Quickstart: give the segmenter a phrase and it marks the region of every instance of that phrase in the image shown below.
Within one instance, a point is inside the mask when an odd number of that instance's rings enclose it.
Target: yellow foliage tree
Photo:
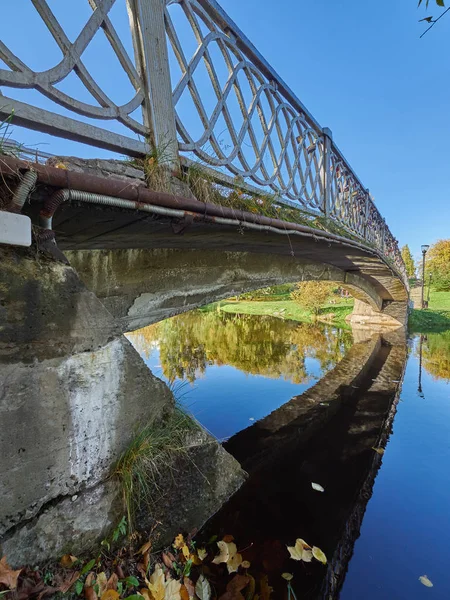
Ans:
[[[435,289],[445,291],[450,290],[450,239],[438,240],[434,245],[432,245],[427,255],[426,272],[432,275],[432,282]]]
[[[291,294],[291,298],[301,306],[306,309],[317,315],[322,307],[330,297],[334,286],[330,283],[318,281],[305,281],[297,284],[295,289]]]

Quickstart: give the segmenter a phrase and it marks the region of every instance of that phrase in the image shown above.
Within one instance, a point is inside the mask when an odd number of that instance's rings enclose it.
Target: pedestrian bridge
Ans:
[[[121,162],[52,158],[45,165],[40,155],[32,156],[21,147],[9,146],[0,166],[4,183],[2,190],[5,209],[30,215],[37,243],[51,248],[55,240],[89,288],[99,296],[125,330],[134,329],[174,314],[234,294],[277,283],[311,279],[335,281],[349,288],[358,300],[355,311],[361,321],[373,321],[377,313],[386,324],[405,324],[408,284],[397,242],[370,195],[339,149],[330,130],[319,123],[215,0],[89,0],[89,4],[74,1],[61,16],[54,14],[45,0],[32,0],[24,7],[36,25],[26,43],[3,26],[0,50],[1,118],[5,126],[16,125],[79,144],[77,157],[105,151],[122,155]],[[193,173],[215,191],[213,203],[185,183]],[[226,201],[233,195],[249,205],[238,210]],[[166,183],[157,182],[147,175],[156,169]],[[268,202],[273,207],[270,217],[262,210]],[[75,15],[79,29],[70,21]]]

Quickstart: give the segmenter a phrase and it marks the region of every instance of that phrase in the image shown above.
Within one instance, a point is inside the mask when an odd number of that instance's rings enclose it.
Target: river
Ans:
[[[450,467],[450,332],[406,337],[399,335],[372,336],[332,327],[297,323],[269,317],[235,316],[213,311],[193,311],[130,334],[130,339],[154,373],[169,382],[179,402],[201,422],[241,463],[250,476],[239,492],[209,521],[200,536],[233,534],[255,568],[268,575],[276,599],[285,597],[285,582],[280,576],[283,571],[291,571],[297,598],[385,599],[450,598]],[[326,567],[318,563],[301,563],[287,559],[285,546],[294,544],[297,537],[321,548],[329,559]],[[427,575],[434,588],[427,589],[418,578]],[[325,492],[313,490],[311,483],[319,483]]]

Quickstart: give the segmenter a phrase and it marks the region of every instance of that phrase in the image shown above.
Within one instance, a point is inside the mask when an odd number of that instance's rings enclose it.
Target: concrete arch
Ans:
[[[278,284],[310,280],[337,282],[349,288],[356,299],[373,314],[382,314],[386,303],[385,296],[390,294],[377,280],[361,271],[350,271],[326,262],[275,253],[231,251],[224,249],[153,248],[147,249],[82,250],[66,252],[66,256],[88,288],[93,291],[115,318],[121,331],[132,331],[180,313],[241,293]],[[384,281],[394,288],[398,281],[392,275]],[[400,326],[400,321],[394,321],[390,324]]]

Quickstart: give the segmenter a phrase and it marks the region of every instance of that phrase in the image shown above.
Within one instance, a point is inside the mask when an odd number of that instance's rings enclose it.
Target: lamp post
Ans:
[[[429,245],[422,245],[421,248],[423,257],[422,270],[422,278],[421,299],[421,307],[423,310],[424,306],[424,292],[425,272],[425,255],[429,248]]]

